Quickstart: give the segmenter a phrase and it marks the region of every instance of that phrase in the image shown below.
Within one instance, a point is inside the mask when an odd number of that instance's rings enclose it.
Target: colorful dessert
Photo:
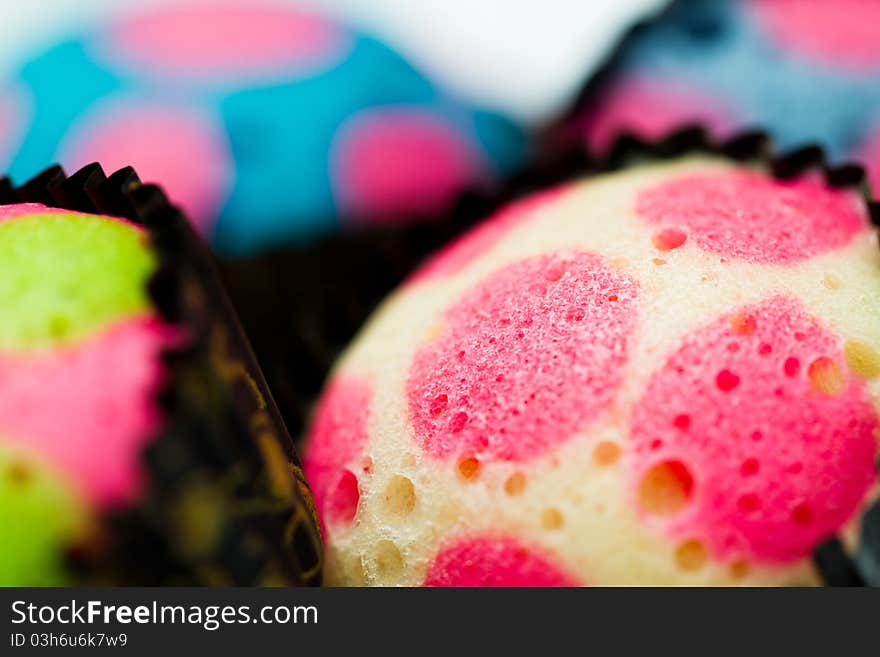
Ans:
[[[641,585],[794,585],[819,583],[813,552],[835,534],[847,541],[858,532],[858,518],[875,497],[880,403],[880,249],[864,200],[856,191],[808,170],[782,181],[760,163],[741,163],[710,154],[689,154],[664,162],[646,162],[594,177],[581,177],[511,204],[432,258],[382,305],[339,361],[316,408],[307,439],[304,466],[314,492],[326,545],[326,581],[333,584],[456,586]]]
[[[145,230],[122,219],[74,213],[34,204],[0,206],[0,296],[4,313],[0,329],[0,416],[6,494],[1,497],[7,527],[22,526],[27,533],[3,545],[4,583],[24,583],[45,575],[47,584],[55,581],[59,546],[84,529],[90,508],[112,508],[129,502],[139,493],[144,480],[139,452],[157,429],[159,416],[155,401],[162,374],[159,357],[173,337],[173,328],[161,321],[149,301],[145,286],[156,265]]]
[[[0,99],[0,165],[21,181],[57,161],[72,169],[97,160],[108,169],[133,164],[145,179],[161,183],[221,252],[242,254],[301,239],[346,223],[380,222],[441,212],[464,187],[484,184],[519,164],[525,139],[518,127],[500,116],[469,105],[444,92],[383,43],[319,15],[270,1],[229,0],[219,4],[190,3],[128,12],[102,28],[62,42],[26,63]]]
[[[678,0],[657,18],[636,28],[620,47],[608,67],[594,79],[565,123],[567,129],[576,132],[595,150],[606,151],[622,131],[653,139],[686,122],[698,122],[709,127],[716,136],[726,136],[739,129],[757,127],[768,131],[779,145],[786,148],[817,141],[835,161],[855,160],[866,164],[874,187],[880,186],[880,88],[875,84],[880,67],[880,46],[874,29],[880,19],[880,4],[869,0],[720,0]]]
[[[96,183],[112,192],[115,179],[105,180],[99,168],[91,167],[78,179],[55,178],[38,191],[38,183],[12,191],[23,199],[55,193],[60,200],[88,190],[97,201],[88,213],[31,202],[0,205],[0,521],[5,529],[0,552],[0,585],[55,585],[83,581],[138,582],[136,571],[112,570],[127,560],[135,561],[155,547],[151,542],[129,552],[127,544],[149,536],[167,551],[173,566],[144,573],[147,584],[170,580],[212,582],[203,569],[223,567],[209,551],[227,529],[230,513],[217,481],[230,475],[226,465],[213,473],[201,459],[220,449],[246,464],[264,460],[255,475],[281,466],[291,478],[296,459],[280,446],[289,442],[259,375],[238,356],[233,336],[215,346],[213,330],[231,331],[220,310],[214,310],[209,330],[198,317],[198,306],[212,303],[209,276],[200,268],[201,284],[191,279],[203,256],[186,244],[185,222],[150,188],[138,189],[164,223],[149,229],[141,222],[99,212],[129,197],[97,192]],[[237,378],[246,377],[260,400],[235,404],[224,399]],[[223,446],[241,429],[234,424],[256,420],[250,431],[260,433],[250,448],[257,458],[246,459],[247,445]],[[207,412],[216,418],[233,415],[225,434],[198,423]],[[308,517],[308,489],[304,486],[286,491]],[[189,506],[201,512],[201,526],[180,523]],[[199,361],[207,339],[207,355],[225,359],[213,370]],[[191,393],[195,373],[212,383]],[[117,189],[135,189],[138,183],[127,175]],[[200,454],[194,450],[192,440],[209,442]],[[266,568],[274,576],[291,575],[283,568]],[[201,553],[192,551],[194,537],[202,537]],[[181,303],[183,288],[191,301]]]

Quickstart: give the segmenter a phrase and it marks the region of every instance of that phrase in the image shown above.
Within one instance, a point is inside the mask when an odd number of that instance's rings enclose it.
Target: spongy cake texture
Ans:
[[[155,399],[163,375],[159,352],[173,340],[173,330],[159,319],[145,288],[157,262],[144,229],[121,219],[56,210],[35,203],[0,207],[0,480],[0,522],[10,533],[0,546],[0,584],[56,584],[66,582],[64,555],[85,533],[94,514],[130,503],[142,488],[141,451],[158,426],[159,414]]]
[[[332,584],[409,585],[774,585],[818,583],[810,558],[813,549],[832,533],[850,534],[865,503],[874,496],[878,422],[880,321],[874,311],[880,298],[880,251],[861,199],[853,190],[829,187],[813,174],[782,182],[755,167],[703,156],[641,166],[567,184],[511,205],[439,254],[385,302],[341,359],[314,414],[305,460],[327,542],[327,581]]]

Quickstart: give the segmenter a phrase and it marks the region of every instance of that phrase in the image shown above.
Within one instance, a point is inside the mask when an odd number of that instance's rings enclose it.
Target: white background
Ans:
[[[568,101],[618,36],[632,21],[662,4],[662,0],[275,0],[291,4],[310,5],[342,17],[386,40],[432,77],[465,96],[528,121],[537,121],[550,116]],[[78,28],[84,22],[95,21],[140,6],[178,3],[182,0],[0,0],[0,80],[14,71],[21,61]],[[223,0],[196,0],[209,5]]]

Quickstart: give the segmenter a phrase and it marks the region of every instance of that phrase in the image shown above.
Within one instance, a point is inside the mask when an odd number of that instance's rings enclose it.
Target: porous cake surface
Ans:
[[[880,251],[861,198],[852,190],[830,187],[812,173],[790,181],[775,180],[761,169],[701,155],[579,180],[514,203],[436,256],[383,304],[337,365],[313,419],[305,460],[327,542],[327,580],[334,584],[421,585],[805,584],[818,582],[809,559],[814,548],[832,533],[849,533],[866,502],[874,495],[878,421],[880,321],[874,311],[880,298]]]
[[[109,323],[133,314],[150,311],[145,285],[155,266],[155,257],[147,242],[146,231],[124,220],[53,209],[37,204],[0,206],[0,297],[3,301],[0,329],[0,350],[34,350],[77,341]]]

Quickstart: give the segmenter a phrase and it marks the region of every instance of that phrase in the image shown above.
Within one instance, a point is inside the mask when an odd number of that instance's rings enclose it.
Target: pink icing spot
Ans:
[[[487,167],[476,148],[459,130],[442,119],[426,111],[398,107],[363,111],[341,126],[332,149],[332,179],[337,200],[344,210],[361,220],[380,221],[412,214],[435,214],[443,210],[466,186],[487,173]]]
[[[518,461],[533,459],[587,427],[612,401],[623,374],[629,343],[637,322],[637,283],[606,265],[597,255],[582,253],[561,253],[544,255],[517,262],[487,277],[445,311],[442,336],[417,350],[407,382],[408,407],[418,443],[435,459],[462,455]]]
[[[229,2],[156,9],[127,17],[107,31],[105,46],[109,58],[132,64],[144,70],[166,75],[215,76],[226,79],[230,76],[254,76],[270,74],[288,74],[292,71],[310,72],[316,68],[324,68],[342,53],[348,41],[347,35],[328,20],[301,10],[269,3],[233,1]]]
[[[880,22],[880,4],[873,0],[750,0],[748,7],[751,13],[771,36],[781,46],[828,62],[859,69],[880,69],[880,42],[877,38],[877,26]]]
[[[344,526],[351,523],[355,516],[360,498],[357,473],[364,467],[358,462],[368,438],[367,423],[372,392],[366,381],[347,377],[334,379],[326,389],[317,408],[310,431],[304,459],[304,471],[313,491],[316,506],[326,536],[326,526]]]
[[[226,196],[233,169],[229,147],[222,129],[212,117],[187,108],[147,107],[132,103],[117,103],[87,117],[82,124],[75,128],[71,138],[61,149],[61,161],[71,169],[97,160],[109,172],[125,166],[133,166],[143,181],[159,183],[167,192],[172,201],[179,203],[203,234],[207,234]]]
[[[158,427],[159,415],[152,398],[161,382],[162,369],[158,354],[172,340],[172,329],[151,317],[139,317],[124,321],[78,344],[46,353],[22,355],[0,354],[0,435],[23,442],[45,456],[47,460],[68,476],[90,499],[103,506],[114,506],[131,501],[138,493],[142,484],[141,451]]]
[[[571,587],[579,585],[576,579],[555,565],[549,557],[534,549],[523,545],[513,538],[476,537],[461,539],[441,549],[430,566],[424,583],[425,587]]]
[[[880,196],[880,123],[878,123],[869,134],[864,144],[856,151],[855,158],[867,168],[868,179],[875,197]]]
[[[787,562],[805,557],[824,538],[836,532],[853,515],[874,480],[875,432],[879,422],[863,383],[853,377],[846,379],[838,395],[820,391],[811,381],[806,369],[792,363],[834,362],[843,370],[840,338],[820,325],[794,298],[778,296],[742,309],[686,336],[682,344],[652,376],[633,413],[634,475],[636,483],[655,463],[681,462],[694,481],[688,505],[674,516],[661,519],[663,528],[673,537],[694,537],[704,542],[717,559],[728,560],[744,557],[766,562]],[[745,324],[754,330],[742,331]]]
[[[581,120],[582,132],[589,147],[599,152],[607,150],[621,132],[629,132],[648,139],[658,139],[676,128],[689,123],[699,123],[707,126],[718,136],[723,136],[730,132],[733,126],[726,109],[722,108],[717,100],[688,87],[677,86],[669,81],[658,82],[646,79],[634,78],[616,83]]]
[[[739,171],[732,173],[717,173],[702,175],[685,175],[641,191],[637,197],[636,212],[651,224],[682,229],[701,249],[728,257],[765,264],[790,264],[843,246],[867,226],[867,221],[854,195],[848,191],[831,189],[814,180],[778,181],[757,173]]]
[[[510,204],[426,261],[413,275],[409,282],[414,284],[435,278],[456,274],[500,240],[511,230],[525,221],[535,216],[543,208],[559,199],[569,186],[565,185],[533,194]]]

